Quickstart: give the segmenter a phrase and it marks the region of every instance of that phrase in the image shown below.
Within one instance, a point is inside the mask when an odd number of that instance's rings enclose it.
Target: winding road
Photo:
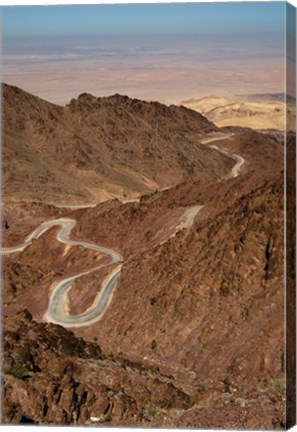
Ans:
[[[65,310],[65,305],[67,302],[67,295],[74,281],[82,276],[90,273],[98,269],[98,267],[92,269],[64,279],[55,285],[50,298],[48,309],[45,316],[45,320],[68,327],[72,327],[88,325],[100,319],[109,305],[120,274],[122,265],[118,265],[103,282],[99,295],[95,299],[92,305],[83,314],[70,316]],[[109,264],[119,263],[123,261],[122,255],[111,249],[82,241],[73,240],[69,237],[70,233],[76,224],[75,220],[67,218],[62,218],[43,223],[28,236],[23,243],[17,246],[1,249],[1,254],[9,254],[22,251],[49,229],[55,226],[61,226],[56,237],[60,242],[75,246],[79,246],[100,252],[109,256],[110,260]]]
[[[198,205],[186,210],[184,219],[181,223],[177,228],[176,231],[186,228],[186,229],[191,227],[193,223],[195,218],[203,207],[203,205]]]
[[[99,292],[92,304],[84,313],[77,315],[70,315],[66,309],[68,292],[71,288],[75,280],[82,276],[95,271],[103,266],[100,266],[64,279],[54,284],[47,311],[44,317],[47,321],[61,325],[65,327],[79,327],[89,325],[99,320],[103,315],[111,302],[113,293],[121,273],[123,258],[121,254],[111,249],[91,243],[70,239],[70,233],[76,224],[75,220],[68,218],[61,218],[43,223],[30,234],[22,244],[15,246],[0,249],[2,254],[10,254],[20,252],[32,244],[32,242],[43,234],[49,229],[55,226],[61,227],[56,236],[57,240],[63,243],[75,246],[80,246],[103,253],[110,257],[110,261],[108,265],[120,263],[106,278],[103,282]],[[182,221],[177,227],[174,235],[183,228],[188,228],[193,224],[195,216],[197,215],[203,206],[196,206],[186,210]]]
[[[95,203],[75,204],[57,204],[51,203],[51,205],[53,205],[58,208],[68,208],[73,210],[89,208],[95,207],[100,204],[107,201],[102,201],[100,202]],[[117,200],[124,204],[128,203],[139,202],[140,202],[140,198],[128,199],[122,199],[114,197],[113,200]]]
[[[27,247],[32,244],[33,240],[38,238],[46,231],[54,226],[60,226],[61,228],[57,234],[57,238],[60,242],[76,246],[80,246],[100,252],[110,256],[111,260],[110,264],[118,262],[123,260],[122,255],[117,252],[107,248],[90,243],[74,240],[70,239],[69,235],[72,230],[76,224],[76,222],[74,219],[66,218],[60,218],[48,222],[44,222],[27,237],[23,243],[17,246],[5,248],[1,248],[1,253],[5,254],[9,254],[22,251]]]
[[[239,171],[241,167],[245,161],[244,158],[239,155],[235,154],[230,154],[230,153],[226,151],[221,149],[214,145],[209,146],[211,147],[223,154],[224,154],[230,157],[231,156],[236,162],[231,171],[230,177],[233,178],[237,177],[239,173]],[[209,138],[199,141],[203,144],[210,144],[211,142],[220,141],[222,140],[231,138],[234,134],[225,135],[225,136]]]
[[[80,273],[76,275],[63,280],[56,285],[52,293],[47,311],[45,315],[45,319],[50,322],[62,325],[65,327],[79,327],[89,325],[99,320],[103,315],[107,309],[112,299],[113,292],[116,287],[118,279],[120,276],[122,265],[120,265],[114,270],[113,270],[103,282],[101,289],[92,304],[84,313],[77,315],[69,315],[65,310],[65,306],[67,303],[67,294],[75,280],[98,269],[96,268],[89,271]]]
[[[117,267],[113,269],[103,282],[101,288],[92,305],[81,314],[77,315],[70,315],[67,311],[66,307],[68,298],[68,293],[75,280],[82,276],[95,271],[103,266],[100,266],[64,279],[55,283],[50,297],[47,311],[44,317],[47,321],[59,324],[65,327],[79,327],[89,325],[99,320],[108,308],[121,273],[123,258],[121,254],[111,249],[91,243],[71,239],[70,234],[76,223],[75,219],[65,218],[60,218],[43,223],[30,234],[22,244],[15,246],[0,249],[2,254],[10,254],[20,252],[32,244],[32,242],[43,234],[49,229],[58,225],[60,229],[57,233],[56,237],[59,242],[74,246],[81,246],[88,249],[94,250],[109,256],[110,260],[109,265],[118,263]],[[197,205],[186,210],[182,220],[171,237],[175,235],[179,230],[190,228],[203,206]],[[237,177],[244,160],[240,155],[232,154],[231,156],[237,161],[231,171],[230,177]],[[201,141],[202,144],[206,144],[231,137],[232,135],[209,138]],[[81,208],[92,207],[96,204],[91,203],[82,205],[57,205],[57,207]],[[218,151],[229,156],[231,154],[213,145],[212,147]],[[162,189],[164,190],[169,189],[170,187]]]

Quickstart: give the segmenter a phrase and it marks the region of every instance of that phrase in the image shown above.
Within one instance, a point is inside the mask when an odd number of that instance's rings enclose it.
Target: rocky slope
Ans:
[[[139,171],[141,175],[170,188],[156,191],[143,188],[140,201],[123,203],[116,199],[92,207],[75,210],[35,203],[30,210],[30,203],[13,202],[5,206],[5,245],[17,244],[44,220],[65,216],[75,219],[77,223],[71,234],[73,238],[113,248],[123,255],[122,273],[110,305],[101,320],[89,326],[67,330],[44,321],[54,282],[88,269],[95,269],[92,273],[77,280],[69,292],[68,307],[71,313],[81,313],[90,306],[108,269],[106,257],[94,251],[57,242],[55,226],[24,251],[4,257],[3,313],[5,326],[4,341],[4,423],[23,422],[74,424],[89,424],[92,416],[100,418],[99,423],[114,425],[170,427],[281,429],[285,426],[284,334],[283,249],[284,198],[283,165],[284,144],[282,135],[274,132],[260,133],[239,128],[218,130],[200,116],[183,109],[143,103],[120,96],[98,99],[88,95],[83,95],[64,108],[51,106],[53,112],[60,112],[59,118],[50,126],[62,137],[61,117],[66,127],[81,129],[89,142],[102,143],[95,148],[102,153],[102,159],[94,159],[94,167],[112,159],[119,168],[121,160],[126,168],[131,161],[124,151],[144,148],[149,131],[156,133],[154,155],[161,141],[171,153],[162,155],[163,168],[146,157],[133,159],[133,172]],[[186,175],[185,166],[177,165],[180,136],[189,143],[196,143],[187,154],[191,163],[200,163],[204,166]],[[211,144],[230,154],[237,154],[245,159],[237,178],[229,176],[235,160],[207,144],[198,144],[199,140],[220,135],[226,137]],[[187,210],[198,205],[203,206],[191,227],[175,232]],[[56,142],[48,150],[44,137],[43,148],[51,162],[59,163]],[[72,147],[76,149],[71,137],[63,142],[69,154]],[[47,122],[37,137],[48,135]],[[106,184],[111,181],[111,172],[106,164]],[[297,139],[293,134],[290,138],[290,149]],[[24,187],[24,195],[29,202],[32,195],[26,195],[27,182]],[[126,142],[122,135],[123,131],[132,138]],[[88,170],[93,170],[92,160],[87,162]],[[136,119],[142,127],[131,126]],[[99,127],[99,119],[105,124],[104,130]],[[48,114],[49,104],[44,102],[44,109]],[[109,139],[113,149],[106,150]],[[38,153],[35,140],[31,147]],[[122,183],[118,170],[116,178]],[[42,109],[38,101],[36,110]],[[78,160],[87,161],[81,155]]]
[[[35,322],[27,310],[18,313],[18,320],[6,320],[3,344],[4,356],[2,367],[4,378],[3,390],[4,394],[3,415],[6,424],[27,424],[31,423],[46,424],[75,424],[82,425],[94,423],[98,424],[146,424],[149,420],[150,404],[159,406],[165,413],[186,410],[194,404],[190,396],[177,386],[173,379],[162,375],[157,368],[145,368],[141,364],[103,354],[99,346],[77,338],[70,332],[59,326]]]
[[[166,426],[282,428],[284,424],[283,301],[282,277],[283,249],[282,227],[283,219],[283,185],[281,172],[278,176],[255,187],[247,174],[240,181],[230,180],[227,188],[212,192],[218,197],[223,191],[222,202],[228,203],[223,210],[215,206],[207,211],[208,201],[192,229],[183,231],[161,245],[153,244],[152,237],[161,235],[150,219],[151,226],[145,222],[153,212],[155,224],[160,218],[162,194],[146,198],[143,203],[122,205],[115,202],[92,209],[79,211],[77,236],[83,236],[83,221],[95,213],[98,226],[104,227],[105,242],[126,231],[124,223],[130,213],[129,223],[132,243],[127,235],[114,242],[123,253],[125,261],[121,278],[109,308],[101,320],[91,326],[73,330],[78,337],[89,341],[93,350],[99,343],[104,353],[111,353],[119,360],[98,360],[99,353],[82,361],[76,350],[82,342],[55,326],[26,322],[21,327],[14,317],[26,304],[39,323],[47,307],[47,292],[54,279],[94,265],[94,257],[83,250],[65,251],[65,247],[54,240],[53,232],[46,234],[20,255],[18,266],[7,257],[4,298],[8,301],[4,308],[6,328],[5,351],[10,369],[5,372],[5,422],[22,421],[87,424],[91,416],[103,416],[111,401],[116,410],[108,421],[112,424]],[[174,400],[167,401],[173,390],[165,386],[161,393],[150,385],[151,367],[158,368],[158,378],[172,384],[181,391]],[[101,271],[92,277],[82,278],[73,290],[87,293],[97,287]],[[173,216],[179,191],[168,190],[166,194],[167,217]],[[182,193],[184,205],[189,203],[203,192],[197,183],[188,194]],[[109,227],[106,211],[117,211],[118,231],[112,234],[114,224]],[[142,372],[135,372],[135,365],[126,367],[125,377],[121,376],[123,358],[140,365]],[[77,310],[77,295],[71,300],[76,314],[89,305],[81,301]],[[227,194],[232,187],[246,190],[240,197],[237,193]],[[136,234],[139,222],[138,232],[144,231],[140,250]],[[70,373],[65,373],[65,366],[69,362],[74,366]],[[92,395],[84,401],[81,387]],[[92,385],[97,380],[104,383],[104,388]],[[74,353],[70,361],[68,351],[72,349],[72,340]],[[37,255],[39,272],[34,271]],[[65,395],[56,402],[56,393]],[[54,372],[48,376],[48,363]],[[24,355],[30,345],[30,357]],[[163,223],[163,229],[170,231],[170,227]],[[92,224],[89,229],[98,237]],[[105,371],[102,378],[98,365]],[[19,394],[30,395],[20,400]],[[180,185],[184,193],[188,185]],[[32,341],[44,341],[35,346]],[[121,398],[130,397],[124,404]]]
[[[214,125],[199,114],[185,108],[173,106],[167,107],[158,103],[149,103],[119,95],[103,98],[98,98],[84,93],[64,107],[51,104],[17,88],[3,84],[3,179],[4,195],[11,201],[21,200],[30,201],[63,203],[72,202],[100,202],[113,197],[132,197],[188,179],[191,180],[201,178],[212,179],[221,177],[229,168],[231,161],[222,155],[214,153],[199,143],[199,137],[204,133],[217,130]]]

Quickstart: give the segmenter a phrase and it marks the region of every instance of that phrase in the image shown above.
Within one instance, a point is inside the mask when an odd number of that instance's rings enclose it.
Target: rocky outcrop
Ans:
[[[142,365],[103,354],[98,344],[87,342],[80,338],[75,337],[73,333],[59,326],[52,324],[37,323],[26,309],[19,312],[16,319],[6,320],[3,342],[3,395],[4,401],[2,422],[9,424],[13,423],[60,424],[88,424],[96,419],[95,423],[122,424],[141,424],[146,421],[145,412],[148,402],[162,410],[187,409],[193,404],[192,398],[180,388],[176,387],[174,382],[153,369],[146,368]]]

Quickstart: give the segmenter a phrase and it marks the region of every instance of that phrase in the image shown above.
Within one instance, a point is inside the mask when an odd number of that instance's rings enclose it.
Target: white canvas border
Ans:
[[[70,5],[83,4],[82,0],[48,0],[44,1],[36,0],[16,0],[12,1],[8,0],[0,0],[0,30],[1,28],[1,7],[4,6],[8,7],[19,6],[39,5],[43,6],[54,5]],[[100,4],[110,4],[153,3],[209,3],[220,2],[218,3],[227,2],[224,0],[206,0],[202,1],[198,0],[164,0],[160,1],[156,0],[115,0],[117,1],[109,0],[88,0],[85,4],[93,5]],[[50,430],[63,432],[67,429],[71,428],[75,428],[75,432],[85,432],[85,430],[98,431],[98,428],[86,426],[87,427],[56,426],[52,427],[48,426],[52,429]],[[113,432],[117,431],[128,432],[128,431],[135,432],[143,431],[146,429],[136,428],[113,428],[107,427],[108,431]],[[7,425],[0,425],[0,429],[4,428],[8,431],[21,430],[29,428],[25,426]],[[33,428],[34,432],[42,432],[46,426],[34,426]],[[167,432],[168,429],[149,429],[149,431]],[[288,2],[297,8],[297,0],[291,0]],[[193,429],[203,432],[213,432],[213,430],[199,429]],[[261,2],[277,2],[280,0],[261,0]],[[187,429],[170,429],[171,430],[175,430],[183,432],[187,432]],[[256,2],[259,0],[242,0],[242,2]],[[297,425],[290,430],[294,432],[297,432]],[[227,0],[230,2],[240,2],[237,0]],[[0,113],[1,111],[1,92],[0,94]],[[0,158],[0,169],[2,173],[1,166],[2,158]],[[1,56],[1,43],[0,45],[0,58]],[[1,79],[1,66],[0,68],[0,81]],[[1,130],[1,117],[0,119],[0,132]],[[0,174],[0,186],[1,184],[1,176]],[[0,214],[0,223],[1,221],[1,212]],[[223,432],[225,430],[219,429]]]

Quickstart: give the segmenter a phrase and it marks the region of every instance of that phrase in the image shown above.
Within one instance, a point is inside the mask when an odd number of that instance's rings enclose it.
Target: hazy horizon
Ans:
[[[284,93],[285,62],[284,55],[284,26],[285,6],[281,1],[276,3],[204,4],[107,5],[89,6],[25,7],[3,8],[3,43],[2,78],[4,82],[20,87],[51,102],[65,104],[82,92],[89,92],[99,97],[119,93],[145,100],[157,100],[164,103],[178,103],[182,100],[210,95],[229,95],[259,93]],[[83,20],[88,18],[88,24]]]

